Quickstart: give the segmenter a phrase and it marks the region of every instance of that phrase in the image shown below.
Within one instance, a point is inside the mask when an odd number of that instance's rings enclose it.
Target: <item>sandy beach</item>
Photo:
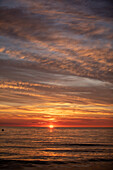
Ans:
[[[7,160],[0,160],[0,170],[45,170],[43,169],[50,170],[63,170],[61,169],[66,170],[112,170],[113,166],[113,162],[105,162],[101,163],[97,162],[93,163],[66,163],[54,162],[48,163],[50,162],[40,161],[33,162],[31,161],[23,161]]]

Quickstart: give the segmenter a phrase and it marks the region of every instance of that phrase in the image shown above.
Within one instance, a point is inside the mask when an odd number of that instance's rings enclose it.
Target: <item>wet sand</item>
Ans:
[[[101,162],[89,163],[65,163],[57,162],[53,162],[49,163],[51,162],[37,161],[34,162],[30,161],[23,161],[7,160],[0,160],[0,170],[46,170],[44,169],[49,170],[63,170],[61,169],[66,170],[112,170],[113,168],[113,162],[103,162],[99,163]]]

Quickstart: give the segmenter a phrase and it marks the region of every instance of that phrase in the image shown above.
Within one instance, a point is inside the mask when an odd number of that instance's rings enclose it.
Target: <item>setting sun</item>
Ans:
[[[53,125],[49,125],[49,129],[50,127],[51,129],[55,127]]]

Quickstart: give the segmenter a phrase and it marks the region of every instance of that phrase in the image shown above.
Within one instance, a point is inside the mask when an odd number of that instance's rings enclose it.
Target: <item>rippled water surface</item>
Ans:
[[[113,161],[113,129],[109,128],[55,128],[51,130],[47,128],[5,128],[4,132],[0,131],[0,158],[10,159],[21,160],[27,160],[54,161],[70,162],[92,161]]]

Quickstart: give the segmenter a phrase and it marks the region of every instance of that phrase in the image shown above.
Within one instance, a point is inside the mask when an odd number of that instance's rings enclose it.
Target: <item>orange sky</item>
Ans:
[[[10,3],[6,0],[1,2],[0,13],[1,13],[0,20],[0,84],[0,126],[47,126],[51,124],[61,127],[113,127],[113,85],[112,70],[113,66],[112,62],[113,50],[113,21],[111,17],[110,4],[106,4],[107,8],[102,7],[101,10],[105,9],[101,15],[98,9],[93,10],[94,8],[90,6],[84,7],[82,3],[78,9],[78,4],[74,4],[74,6],[70,0],[65,6],[63,1],[54,2],[45,4],[45,1],[41,1],[12,0]]]

